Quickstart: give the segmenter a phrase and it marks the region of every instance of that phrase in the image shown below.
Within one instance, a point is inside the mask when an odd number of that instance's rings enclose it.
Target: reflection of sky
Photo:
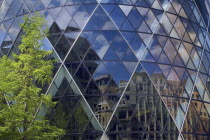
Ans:
[[[3,2],[0,8],[0,18],[4,18],[5,14],[6,16],[7,11],[9,8],[9,7],[6,1],[3,1]]]
[[[0,27],[0,45],[4,39],[6,35],[6,31],[3,25],[3,23]]]
[[[81,6],[80,7],[76,13],[74,17],[74,19],[80,28],[81,29],[82,29],[86,21],[87,21],[89,16],[85,9]]]
[[[109,44],[106,40],[102,34],[99,34],[96,38],[96,39],[92,44],[93,49],[95,50],[101,59],[102,59],[107,50],[109,46]]]
[[[60,12],[56,19],[56,23],[57,23],[61,30],[65,30],[71,19],[71,17],[65,9],[64,7]]]
[[[46,50],[47,51],[51,51],[53,47],[52,46],[48,39],[46,37],[43,41],[44,44],[43,45],[40,49]]]
[[[114,80],[119,87],[120,80],[121,81],[123,80],[128,81],[130,77],[130,75],[126,69],[125,68],[123,64],[121,63],[123,62],[104,62],[104,64],[109,73],[110,74],[111,74]]]

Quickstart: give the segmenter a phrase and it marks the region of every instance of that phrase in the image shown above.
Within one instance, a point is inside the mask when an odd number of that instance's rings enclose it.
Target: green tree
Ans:
[[[24,19],[24,23],[20,25],[24,33],[21,43],[18,47],[20,51],[19,55],[13,53],[11,59],[4,55],[0,60],[0,139],[7,140],[16,140],[45,139],[55,139],[64,134],[64,130],[60,129],[55,126],[50,125],[48,120],[42,116],[36,115],[38,110],[44,106],[48,108],[55,106],[50,95],[46,95],[41,92],[42,88],[45,84],[49,84],[52,79],[53,61],[44,59],[53,52],[41,49],[42,45],[41,41],[47,36],[48,30],[42,30],[45,24],[44,17],[36,13],[35,15],[29,18],[25,17]]]

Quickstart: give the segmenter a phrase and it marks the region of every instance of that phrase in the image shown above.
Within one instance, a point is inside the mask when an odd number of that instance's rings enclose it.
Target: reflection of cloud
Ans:
[[[103,30],[116,30],[116,28],[114,24],[113,24],[111,20],[108,20],[103,27]]]
[[[93,47],[94,49],[97,53],[101,59],[102,59],[108,48],[109,44],[106,40],[103,35],[100,34],[100,36],[99,34],[93,44]]]
[[[121,5],[119,6],[127,17],[127,15],[128,15],[132,8],[132,6],[127,6]]]
[[[83,28],[83,27],[85,23],[88,19],[89,15],[88,14],[84,9],[85,8],[80,7],[76,14],[75,13],[74,19],[80,28],[80,29]]]
[[[56,21],[58,25],[61,29],[61,30],[65,30],[71,19],[71,17],[65,9],[64,7],[60,12],[56,19]]]
[[[3,1],[3,2],[0,8],[0,18],[2,18],[3,19],[7,12],[9,8],[8,4],[5,2],[7,1]]]

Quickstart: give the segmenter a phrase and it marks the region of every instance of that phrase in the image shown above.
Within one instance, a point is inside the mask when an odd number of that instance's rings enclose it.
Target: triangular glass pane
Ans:
[[[117,29],[113,22],[109,19],[108,19],[104,25],[103,24],[102,30],[117,30]]]
[[[66,55],[68,51],[71,46],[65,37],[66,36],[62,36],[55,47],[56,52],[58,53],[61,59],[65,59],[64,58]]]
[[[156,34],[165,35],[166,36],[167,35],[163,27],[159,24],[156,29],[155,32]]]
[[[85,9],[84,7],[80,6],[74,15],[73,19],[74,19],[77,24],[80,28],[81,29],[82,29],[88,20],[89,18],[89,14]]]
[[[165,50],[166,54],[168,57],[171,63],[173,63],[175,57],[177,53],[177,52],[170,40],[168,38],[168,42],[167,40],[166,44],[164,48],[164,52]]]
[[[100,60],[100,59],[96,52],[91,48],[90,48],[86,55],[84,60],[90,61],[91,60],[96,60],[94,61],[99,60]]]
[[[169,65],[165,65],[159,64],[159,66],[162,71],[162,72],[167,79],[169,73],[171,69],[171,66]]]
[[[122,59],[126,52],[128,48],[128,44],[127,43],[121,35],[120,34],[116,36],[113,40],[111,45],[110,46],[120,59]]]
[[[92,3],[96,3],[97,3],[95,0],[86,0],[86,2],[84,3],[88,3],[88,2],[89,1],[91,1],[89,3],[90,3],[92,4],[86,4],[83,5],[83,6],[90,15],[91,15],[96,6],[97,5]]]
[[[27,14],[29,11],[25,4],[23,3],[18,13],[16,14],[19,16],[23,14]]]
[[[77,106],[70,120],[69,119],[69,123],[67,123],[67,127],[66,128],[67,134],[78,133],[82,133],[85,129],[88,124],[89,121],[92,115],[90,114],[88,114],[89,109],[86,108],[88,108],[84,100],[82,99]]]
[[[166,37],[161,36],[159,35],[155,35],[155,37],[158,41],[162,48],[164,47],[168,38]]]
[[[85,28],[83,29],[86,30],[98,30],[102,28],[103,26],[107,21],[109,19],[107,15],[101,7],[100,5],[95,11],[94,13],[88,22]]]
[[[128,48],[123,58],[121,59],[124,61],[136,61],[137,62],[138,61],[136,57],[130,48]]]
[[[35,6],[33,10],[38,11],[39,10],[46,9],[46,8],[43,4],[41,0],[38,0],[38,1]]]
[[[122,10],[121,10],[119,6],[116,6],[114,10],[112,11],[111,15],[110,15],[112,19],[117,26],[119,28],[120,28],[124,21],[126,17]]]
[[[150,40],[152,35],[151,34],[139,33],[138,33],[141,38],[145,44],[147,46]]]
[[[141,7],[137,7],[138,12],[143,16],[141,17],[145,17],[147,13],[149,10],[148,8]]]
[[[57,24],[55,23],[57,22],[53,22],[53,23],[50,28],[49,31],[50,34],[57,33],[61,33],[61,31]]]
[[[173,14],[167,13],[166,14],[169,18],[169,19],[173,25],[175,23],[177,16]]]
[[[58,0],[52,0],[48,7],[50,8],[54,7],[58,7],[62,6],[62,3]]]
[[[130,45],[132,49],[135,53],[137,58],[138,58],[139,61],[142,56],[146,47],[145,46],[143,42],[139,36],[140,35],[136,34],[131,43],[130,44]]]
[[[146,3],[145,0],[137,0],[135,4],[136,5],[142,7],[148,7],[147,1]]]
[[[101,59],[102,59],[108,49],[110,44],[109,43],[103,35],[102,33],[99,33],[95,40],[90,44],[92,44],[92,48],[98,55]]]
[[[147,24],[145,24],[147,23],[143,21],[143,22],[139,28],[138,31],[139,32],[151,33],[151,31]]]
[[[115,60],[113,61],[119,60],[119,58],[114,51],[110,48],[109,48],[106,53],[104,57],[103,56],[103,60]]]
[[[80,89],[82,93],[84,91],[88,84],[91,78],[91,76],[84,64],[81,64],[78,69],[77,72],[76,72],[74,77],[75,81]]]
[[[155,63],[153,63],[141,62],[142,65],[146,71],[149,76],[152,74],[153,70],[155,67]]]
[[[143,57],[142,55],[141,61],[155,62],[155,61],[153,57],[150,52],[146,49],[144,52]]]
[[[127,41],[129,44],[130,44],[133,39],[135,35],[135,33],[131,32],[125,32],[121,31],[121,32],[123,36]]]
[[[162,50],[161,46],[160,45],[156,39],[156,38],[153,37],[150,42],[148,46],[148,49],[152,55],[155,61],[157,61],[159,57]]]
[[[158,62],[161,63],[166,64],[170,64],[170,62],[166,55],[164,51],[163,50],[159,58]]]
[[[78,5],[73,5],[69,6],[65,6],[66,10],[67,10],[71,17],[74,17],[75,13],[76,13],[80,6]]]
[[[128,20],[126,19],[122,26],[120,30],[131,31],[136,31],[134,29]]]
[[[162,7],[159,3],[159,2],[155,0],[152,6],[152,8],[159,9],[159,10],[163,10]]]
[[[68,25],[70,21],[72,18],[66,10],[67,9],[63,8],[58,15],[55,20],[57,24],[60,28],[63,32],[64,31]]]
[[[151,10],[150,10],[144,18],[144,19],[152,31],[152,32],[156,32],[155,31],[158,25],[158,22],[155,16]]]
[[[57,8],[48,9],[47,11],[49,12],[51,16],[55,19],[58,14],[62,8],[61,7],[57,7]]]
[[[103,132],[99,124],[94,122],[98,121],[93,117],[92,118],[89,122],[84,132],[82,133],[84,133],[82,139],[85,140],[92,140],[90,139],[95,140],[99,140],[101,137],[103,133]]]
[[[128,19],[135,29],[136,30],[138,30],[140,26],[143,21],[143,20],[137,9],[135,7],[133,8],[132,9],[129,15],[128,14]],[[136,18],[137,17],[139,18]]]
[[[114,9],[116,5],[111,5],[113,4],[109,5],[111,4],[101,4],[101,5],[106,12],[110,15],[113,10]],[[103,0],[102,2],[104,2]],[[106,0],[106,1],[107,1],[108,0]],[[109,0],[109,1],[110,1],[111,0]]]
[[[126,16],[128,16],[128,15],[133,7],[133,6],[119,5],[119,6]]]

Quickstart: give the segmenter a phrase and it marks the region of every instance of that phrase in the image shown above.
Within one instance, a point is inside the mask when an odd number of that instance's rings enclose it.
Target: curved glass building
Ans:
[[[43,91],[53,96],[53,100],[58,102],[56,106],[53,110],[48,110],[45,114],[50,120],[55,125],[66,130],[66,135],[60,138],[66,140],[170,140],[210,140],[210,36],[209,32],[210,26],[210,0],[0,0],[0,56],[4,55],[9,55],[13,52],[18,52],[17,47],[20,43],[22,32],[18,24],[22,22],[23,16],[33,14],[34,11],[38,11],[45,16],[50,35],[43,40],[44,44],[43,49],[52,50],[54,54],[48,58],[56,60],[53,80],[50,85],[46,85]]]

